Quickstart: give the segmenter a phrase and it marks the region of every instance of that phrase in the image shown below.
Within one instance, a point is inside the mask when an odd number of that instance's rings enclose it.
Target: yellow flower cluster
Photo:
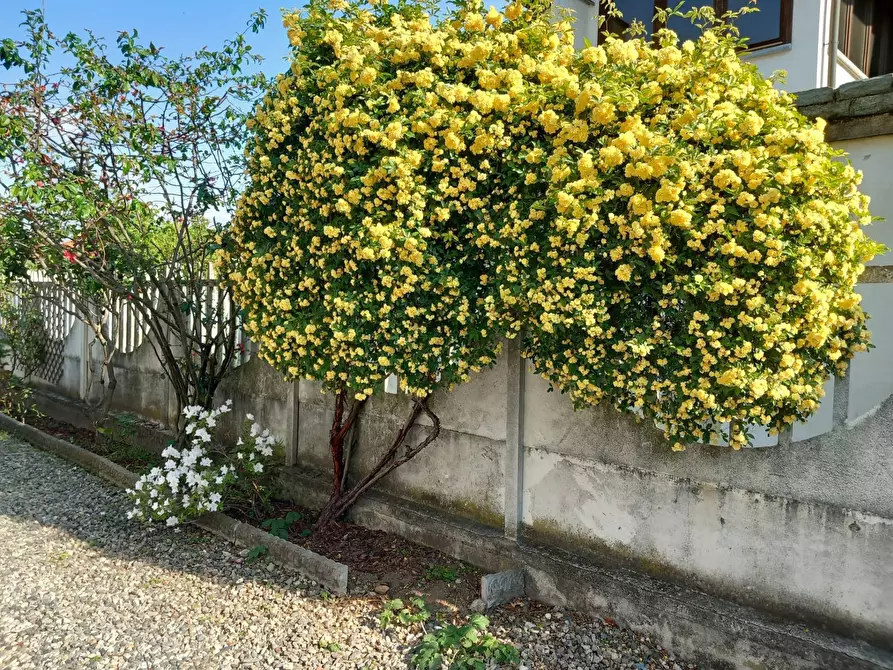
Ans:
[[[823,141],[822,123],[811,124],[751,66],[739,61],[735,39],[713,31],[680,46],[671,31],[661,31],[656,42],[607,38],[602,45],[574,51],[572,25],[544,0],[511,4],[502,12],[469,1],[440,22],[413,4],[314,2],[302,13],[284,18],[294,48],[292,65],[256,111],[250,177],[222,255],[222,273],[244,311],[247,332],[260,343],[262,357],[292,378],[310,377],[364,399],[387,374],[396,373],[407,391],[418,395],[465,381],[470,373],[494,362],[502,335],[525,332],[524,349],[539,371],[581,407],[603,401],[653,419],[679,448],[720,432],[736,448],[747,443],[749,425],[785,426],[817,409],[825,379],[868,345],[865,317],[853,288],[866,260],[880,249],[860,229],[871,220],[856,172]]]
[[[751,441],[748,428],[759,424],[775,431],[816,411],[828,374],[841,373],[855,352],[866,349],[869,335],[854,287],[866,261],[881,249],[859,227],[870,222],[867,198],[856,190],[861,178],[823,139],[824,122],[811,123],[795,110],[792,99],[738,58],[734,38],[707,31],[698,41],[679,44],[673,32],[662,31],[656,43],[608,38],[559,64],[539,63],[541,113],[514,139],[515,173],[526,173],[509,188],[511,202],[492,234],[506,250],[495,279],[500,285],[500,299],[490,302],[493,319],[526,328],[525,350],[540,372],[581,407],[603,401],[652,418],[680,450],[687,443],[722,438],[738,449]]]
[[[546,4],[537,12],[512,4],[504,14],[475,5],[463,7],[447,20],[436,21],[414,4],[311,3],[305,11],[284,16],[293,51],[292,65],[259,107],[252,122],[253,144],[250,148],[250,184],[240,202],[221,255],[221,272],[243,310],[246,332],[260,344],[260,355],[288,377],[321,379],[332,390],[347,388],[358,400],[370,396],[388,374],[398,374],[403,389],[418,396],[465,381],[470,373],[493,364],[501,346],[501,333],[490,321],[486,301],[499,291],[489,279],[492,241],[484,232],[509,198],[499,189],[501,158],[509,149],[512,108],[525,97],[523,68],[532,69],[543,53],[555,48]]]

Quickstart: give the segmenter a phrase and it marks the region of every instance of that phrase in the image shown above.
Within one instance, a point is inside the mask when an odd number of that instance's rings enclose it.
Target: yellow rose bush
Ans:
[[[512,204],[497,217],[494,236],[506,251],[496,276],[501,299],[491,301],[491,315],[517,329],[526,324],[525,351],[540,372],[581,407],[609,400],[617,408],[650,416],[679,450],[687,443],[723,439],[736,448],[749,444],[748,426],[761,425],[777,430],[816,411],[828,375],[843,372],[854,353],[866,349],[869,335],[854,286],[865,262],[881,249],[859,227],[870,222],[868,199],[857,190],[861,177],[823,138],[824,121],[810,122],[795,109],[791,96],[778,90],[735,53],[741,43],[729,29],[710,28],[695,42],[678,43],[674,32],[661,31],[656,42],[610,37],[573,55],[573,64],[538,63],[541,104],[535,122],[526,126],[513,147],[515,182],[509,186]]]

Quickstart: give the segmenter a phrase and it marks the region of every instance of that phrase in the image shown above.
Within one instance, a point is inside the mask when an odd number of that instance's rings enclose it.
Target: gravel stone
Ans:
[[[145,527],[124,517],[129,505],[124,493],[79,468],[17,440],[0,437],[0,667],[17,669],[74,668],[152,669],[253,668],[327,670],[408,668],[408,651],[421,635],[401,629],[380,630],[376,621],[385,598],[332,597],[305,577],[272,564],[247,559],[247,552],[190,525],[178,528]],[[635,633],[563,612],[544,617],[542,604],[522,613],[503,611],[494,613],[493,633],[517,644],[527,670],[611,668],[692,668]]]

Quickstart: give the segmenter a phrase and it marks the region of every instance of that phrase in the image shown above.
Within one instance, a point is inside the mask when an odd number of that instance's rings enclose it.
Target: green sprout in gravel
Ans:
[[[247,556],[248,561],[258,560],[259,558],[268,554],[268,547],[265,545],[257,545],[249,549]]]
[[[473,614],[464,625],[446,624],[435,624],[431,632],[427,632],[425,625],[432,617],[423,598],[416,598],[406,605],[400,598],[389,601],[379,616],[379,625],[384,629],[396,624],[406,627],[419,626],[426,633],[423,639],[411,652],[410,667],[416,670],[487,670],[491,668],[517,665],[520,661],[518,649],[512,644],[503,642],[488,632],[489,618],[480,614]]]
[[[473,614],[467,623],[460,626],[449,624],[426,635],[423,640],[413,651],[410,663],[411,667],[420,670],[435,670],[440,668],[452,670],[484,670],[494,667],[517,665],[520,661],[520,656],[516,646],[503,642],[488,632],[489,620],[485,615]]]
[[[423,624],[431,618],[431,614],[424,599],[422,598],[414,598],[407,606],[404,601],[399,599],[392,599],[385,606],[385,608],[379,616],[379,624],[382,629],[386,629],[393,624],[399,624],[403,626],[410,626],[416,624]]]

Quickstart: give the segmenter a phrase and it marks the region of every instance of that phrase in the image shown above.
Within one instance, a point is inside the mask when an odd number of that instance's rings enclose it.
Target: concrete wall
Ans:
[[[893,547],[893,495],[880,472],[893,472],[893,455],[886,447],[893,432],[893,401],[888,401],[877,419],[851,431],[844,429],[809,442],[734,453],[722,447],[694,446],[682,454],[674,454],[659,433],[605,407],[576,413],[565,396],[547,392],[548,384],[528,372],[524,430],[524,523],[531,536],[620,561],[657,576],[678,579],[732,599],[791,614],[835,622],[842,631],[893,639],[893,580],[887,558]]]

